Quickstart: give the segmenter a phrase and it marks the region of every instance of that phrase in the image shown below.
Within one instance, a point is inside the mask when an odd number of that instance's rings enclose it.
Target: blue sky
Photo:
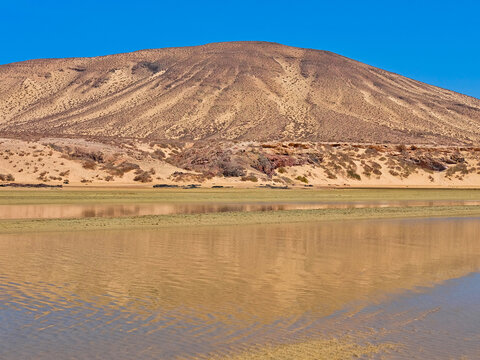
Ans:
[[[195,45],[221,41],[252,40],[271,41],[293,46],[327,50],[394,72],[429,83],[480,98],[480,0],[432,1],[367,1],[285,1],[281,0],[271,1],[193,1],[57,0],[0,0],[0,64],[37,58],[103,55],[149,48]]]

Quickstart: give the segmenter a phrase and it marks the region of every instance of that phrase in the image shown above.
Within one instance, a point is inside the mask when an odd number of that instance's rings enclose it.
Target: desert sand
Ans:
[[[161,184],[176,186],[196,185],[204,187],[232,187],[249,188],[262,186],[291,187],[477,187],[480,183],[480,147],[448,147],[325,143],[273,142],[266,143],[246,142],[171,143],[165,142],[122,141],[104,142],[81,139],[57,138],[41,138],[28,141],[3,137],[0,141],[0,184],[36,184],[89,187],[94,186],[105,186],[150,187]]]

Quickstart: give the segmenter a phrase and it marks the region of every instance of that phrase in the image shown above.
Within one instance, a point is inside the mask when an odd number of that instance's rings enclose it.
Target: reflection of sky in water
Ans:
[[[152,358],[191,357],[214,352],[226,353],[230,346],[235,348],[239,343],[245,344],[302,340],[311,337],[353,336],[357,342],[390,343],[398,345],[398,349],[387,357],[392,359],[459,358],[463,356],[472,360],[480,353],[480,313],[478,309],[480,302],[480,272],[472,275],[449,281],[445,284],[413,292],[364,308],[360,312],[339,311],[327,317],[316,317],[308,312],[299,317],[280,318],[267,324],[220,322],[208,326],[203,318],[190,314],[184,310],[165,312],[160,320],[152,316],[133,314],[127,315],[122,311],[99,308],[94,304],[85,303],[62,311],[52,311],[51,307],[39,308],[34,312],[0,307],[0,316],[3,324],[0,328],[1,343],[10,345],[0,349],[0,358],[29,359],[33,349],[25,345],[34,340],[35,358],[66,358],[84,356],[106,359],[128,359],[135,353],[137,358]],[[58,343],[58,333],[69,335],[62,337]],[[40,316],[36,312],[44,312]]]
[[[402,351],[398,354],[388,358],[417,359],[460,359],[463,355],[465,359],[480,359],[480,273],[477,272],[457,279],[449,280],[433,288],[417,289],[382,303],[368,306],[351,318],[339,320],[335,326],[345,327],[355,325],[360,332],[368,333],[369,329],[375,329],[375,337],[377,342],[387,342],[401,344]]]
[[[289,341],[306,336],[341,336],[351,332],[362,341],[391,341],[405,344],[405,354],[421,345],[423,358],[446,354],[458,355],[460,346],[471,355],[480,336],[479,305],[480,275],[467,275],[480,269],[480,222],[476,220],[418,220],[356,221],[338,223],[296,224],[164,229],[159,231],[63,233],[0,235],[0,359],[53,358],[83,357],[94,358],[168,358],[241,348],[247,345],[272,341]],[[443,281],[463,276],[460,280]]]

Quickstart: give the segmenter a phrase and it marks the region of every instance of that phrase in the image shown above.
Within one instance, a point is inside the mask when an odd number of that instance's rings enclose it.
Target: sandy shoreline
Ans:
[[[203,188],[197,189],[172,189],[128,188],[122,187],[120,188],[86,188],[40,189],[0,189],[0,205],[33,204],[80,204],[89,203],[94,204],[117,203],[128,204],[135,203],[210,202],[214,203],[231,202],[342,202],[367,201],[436,200],[480,200],[480,189],[441,189],[401,188],[364,188],[320,189],[304,188],[283,190],[259,188],[236,188],[214,189]]]
[[[374,219],[414,218],[475,217],[480,216],[480,206],[437,206],[439,207],[387,208],[332,209],[306,210],[267,211],[211,213],[202,214],[137,216],[133,217],[101,218],[52,219],[0,220],[0,233],[42,232],[63,231],[108,230],[151,229],[176,226],[202,226],[268,224],[327,221]]]
[[[408,189],[386,189],[288,190],[256,189],[197,189],[189,190],[167,189],[158,190],[150,189],[114,189],[93,191],[65,190],[0,190],[0,206],[45,205],[67,205],[132,204],[198,204],[202,203],[217,204],[248,203],[282,203],[355,204],[355,202],[372,203],[374,207],[335,207],[329,208],[256,211],[238,211],[130,216],[56,218],[34,219],[30,218],[10,219],[0,219],[0,233],[59,231],[108,230],[149,228],[150,229],[175,226],[198,226],[264,224],[369,219],[405,218],[416,217],[471,217],[480,216],[480,205],[473,203],[467,206],[460,201],[480,201],[480,191],[455,189],[443,190]],[[427,203],[412,206],[401,201],[424,201]]]
[[[209,360],[229,359],[227,360],[288,360],[293,359],[316,360],[338,360],[368,356],[370,357],[376,354],[390,351],[394,349],[396,345],[388,344],[373,345],[368,343],[363,345],[357,344],[346,339],[344,340],[332,339],[330,340],[309,340],[292,344],[285,344],[273,346],[267,346],[260,348],[256,348],[234,355],[223,357],[213,357]]]

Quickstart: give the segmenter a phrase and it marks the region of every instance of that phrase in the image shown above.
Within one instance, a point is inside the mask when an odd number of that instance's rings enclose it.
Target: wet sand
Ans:
[[[262,189],[191,189],[187,190],[177,189],[121,189],[103,188],[66,189],[50,189],[22,190],[0,189],[0,205],[39,204],[43,205],[54,204],[116,204],[175,203],[215,203],[292,202],[300,203],[323,202],[333,202],[337,203],[346,202],[416,201],[426,201],[455,200],[462,201],[473,200],[480,201],[480,190],[464,189],[325,189],[292,189],[284,190]]]
[[[387,352],[395,349],[395,345],[388,344],[376,345],[369,344],[362,345],[351,343],[346,340],[330,339],[332,340],[324,340],[308,341],[294,344],[273,346],[267,346],[260,349],[252,349],[236,355],[227,356],[221,358],[229,360],[290,360],[294,359],[313,360],[340,360],[364,357],[370,358],[375,354],[382,352]],[[221,357],[212,357],[211,360],[217,360]]]
[[[388,207],[351,208],[307,210],[252,211],[246,212],[234,211],[230,212],[187,214],[113,217],[62,218],[44,219],[0,219],[0,233],[42,232],[65,231],[105,230],[152,229],[159,229],[169,227],[196,227],[200,226],[266,224],[335,221],[358,219],[418,218],[425,217],[433,218],[452,217],[480,217],[480,206],[476,205],[469,206],[448,206]]]
[[[51,190],[2,190],[0,194],[0,233],[26,232],[133,229],[156,228],[175,226],[231,225],[323,221],[356,219],[415,217],[468,217],[480,215],[480,191],[474,190],[377,189],[297,190],[245,189],[204,189],[182,190],[175,189],[149,190],[101,190],[79,191]]]

